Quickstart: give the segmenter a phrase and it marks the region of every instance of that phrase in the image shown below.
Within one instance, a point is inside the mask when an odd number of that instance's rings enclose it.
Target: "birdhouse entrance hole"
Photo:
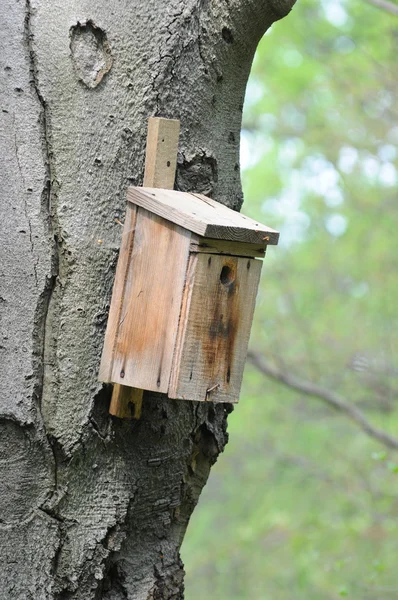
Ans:
[[[235,272],[230,266],[226,265],[224,265],[221,271],[220,278],[221,283],[225,286],[230,286],[235,280]]]

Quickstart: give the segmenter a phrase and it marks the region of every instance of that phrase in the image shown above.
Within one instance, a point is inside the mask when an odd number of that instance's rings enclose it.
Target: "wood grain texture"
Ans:
[[[175,176],[179,135],[180,127],[180,122],[177,120],[153,117],[148,120],[148,126],[145,167],[144,186],[159,188],[173,188]]]
[[[204,237],[256,244],[264,247],[269,244],[277,245],[279,237],[278,232],[266,226],[211,199],[199,194],[194,194],[162,189],[130,187],[127,192],[127,197],[129,201],[194,232]]]
[[[133,388],[115,383],[110,406],[109,413],[120,418],[125,418],[132,419],[130,418],[140,419],[142,410],[143,390],[141,389]]]
[[[110,377],[111,381],[125,385],[154,391],[167,392],[168,388],[183,291],[190,244],[190,232],[139,207],[136,224],[134,242],[126,282],[122,308],[120,315]]]
[[[190,248],[191,252],[202,252],[210,254],[216,254],[247,257],[257,257],[262,258],[265,256],[266,250],[263,245],[257,244],[247,244],[239,242],[233,242],[224,240],[220,240],[195,236],[195,239],[192,240]]]
[[[111,376],[113,360],[121,313],[123,304],[131,256],[133,248],[137,215],[137,207],[129,203],[127,205],[121,245],[113,288],[111,305],[110,307],[101,360],[99,374],[99,380],[105,382],[112,382]]]
[[[189,321],[190,311],[198,260],[198,253],[191,253],[189,257],[183,294],[181,308],[178,331],[175,345],[172,370],[170,377],[168,396],[171,398],[177,398],[177,390],[180,379],[184,377],[181,373],[181,367],[183,364],[183,360],[182,356],[185,349],[185,343]]]
[[[169,397],[183,399],[208,400],[214,402],[238,402],[239,395],[261,269],[263,261],[247,258],[203,254],[191,255],[186,283],[184,291],[183,305],[174,358],[174,367],[170,381]]]

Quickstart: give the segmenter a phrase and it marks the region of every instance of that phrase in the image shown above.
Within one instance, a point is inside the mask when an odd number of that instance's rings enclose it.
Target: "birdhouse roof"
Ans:
[[[204,237],[231,241],[266,245],[278,243],[279,234],[280,233],[201,194],[189,193],[157,188],[141,187],[129,187],[127,193],[127,199],[134,204]]]

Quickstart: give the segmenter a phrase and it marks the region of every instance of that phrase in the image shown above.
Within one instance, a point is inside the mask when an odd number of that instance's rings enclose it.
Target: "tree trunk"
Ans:
[[[142,418],[127,422],[108,416],[111,389],[98,383],[97,374],[119,245],[128,184],[141,185],[148,115],[180,118],[182,130],[176,182],[178,189],[204,192],[238,210],[241,204],[238,149],[244,91],[256,45],[266,29],[289,11],[293,0],[193,0],[153,1],[1,0],[1,181],[0,350],[3,387],[0,401],[0,531],[1,596],[4,600],[31,599],[157,599],[183,597],[183,568],[178,552],[190,517],[213,464],[227,441],[226,418],[231,406],[170,400],[159,394],[145,393]]]

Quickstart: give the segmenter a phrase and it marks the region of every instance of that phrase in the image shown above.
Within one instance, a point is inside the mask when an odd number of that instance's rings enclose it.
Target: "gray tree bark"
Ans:
[[[178,552],[188,523],[212,464],[227,443],[226,418],[231,406],[170,400],[158,394],[145,394],[142,419],[126,423],[107,415],[111,390],[96,380],[118,251],[127,185],[142,183],[147,116],[154,115],[181,119],[182,131],[176,183],[178,189],[204,192],[238,210],[242,201],[239,172],[238,147],[245,87],[256,45],[269,25],[289,12],[294,0],[173,0],[169,1],[1,0],[0,39],[1,170],[0,351],[2,390],[0,397],[0,582],[2,599],[66,600],[183,598],[183,568]]]

